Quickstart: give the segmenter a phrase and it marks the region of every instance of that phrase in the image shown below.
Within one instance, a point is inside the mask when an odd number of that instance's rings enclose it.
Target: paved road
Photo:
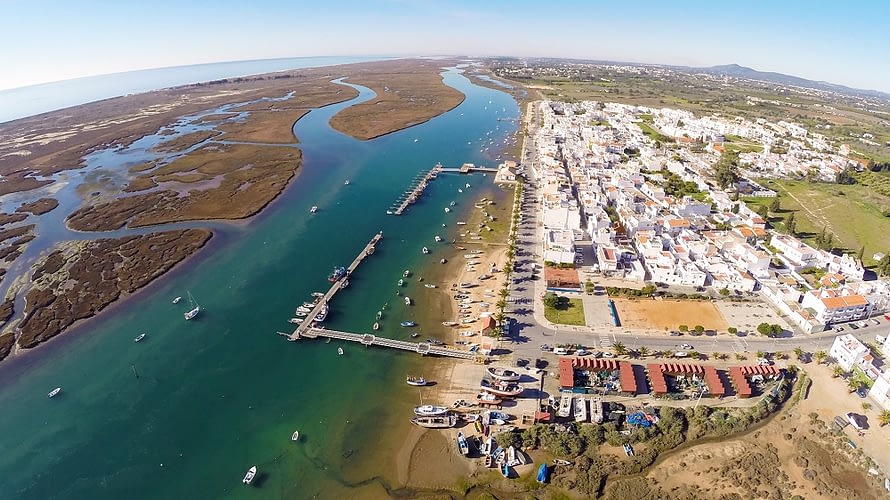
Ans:
[[[541,255],[543,234],[540,212],[540,194],[534,179],[525,183],[521,205],[522,216],[517,231],[517,246],[513,279],[511,284],[507,314],[511,321],[510,336],[501,343],[501,347],[511,351],[514,356],[531,359],[541,356],[540,344],[582,344],[596,350],[608,350],[616,341],[631,349],[646,346],[650,351],[665,350],[691,350],[680,348],[683,343],[692,344],[692,350],[704,353],[742,353],[791,351],[797,347],[810,352],[829,349],[837,333],[832,331],[817,334],[771,338],[756,336],[739,337],[727,334],[712,336],[669,336],[660,331],[634,331],[609,326],[579,327],[552,324],[543,317],[543,305],[540,299],[547,288],[543,280],[543,260]],[[886,335],[890,332],[890,325],[882,325],[845,333],[852,333],[864,341],[873,342],[875,334]],[[524,140],[522,157],[527,158],[527,145]],[[531,178],[533,174],[529,166],[525,171]]]

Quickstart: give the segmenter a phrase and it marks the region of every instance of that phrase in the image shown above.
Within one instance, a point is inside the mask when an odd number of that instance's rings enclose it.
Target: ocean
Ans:
[[[378,230],[385,238],[350,279],[350,286],[334,298],[326,326],[338,330],[370,333],[376,312],[386,305],[378,334],[407,340],[411,330],[434,337],[444,327],[429,319],[435,292],[413,280],[400,290],[417,304],[407,308],[395,291],[404,268],[420,276],[450,250],[433,239],[437,233],[449,242],[460,226],[454,224],[491,185],[494,176],[446,174],[433,181],[419,202],[398,218],[385,212],[418,174],[440,162],[449,167],[468,162],[493,166],[498,162],[484,155],[514,133],[519,109],[509,94],[475,85],[453,68],[445,73],[445,81],[468,96],[459,107],[426,123],[370,141],[357,141],[329,128],[328,119],[352,101],[312,111],[294,126],[305,159],[299,175],[284,194],[248,224],[221,225],[208,247],[164,278],[88,323],[13,362],[0,364],[0,467],[4,498],[277,498],[339,497],[372,488],[399,446],[417,396],[404,382],[405,373],[414,373],[427,362],[416,354],[324,340],[287,341],[275,332],[291,330],[287,320],[312,291],[326,290],[326,276],[335,265],[347,265]],[[181,314],[188,304],[171,304],[171,298],[189,293],[205,308],[197,319],[186,323]],[[254,464],[260,472],[252,487],[241,485],[241,477]],[[398,327],[405,318],[420,321],[415,330]],[[64,391],[52,400],[46,394],[59,385]],[[299,444],[289,440],[294,429],[303,435]],[[141,331],[148,335],[141,343],[132,342]],[[442,211],[453,200],[458,210]],[[371,95],[363,89],[358,101]],[[423,256],[423,245],[433,251]]]

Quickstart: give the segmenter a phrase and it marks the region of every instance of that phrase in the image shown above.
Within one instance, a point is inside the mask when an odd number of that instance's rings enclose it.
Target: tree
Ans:
[[[766,205],[762,205],[757,208],[756,212],[760,217],[766,221],[768,221],[769,217],[769,209]]]
[[[890,410],[883,410],[878,413],[877,418],[881,426],[887,425],[890,421]]]
[[[628,353],[628,350],[625,345],[619,342],[617,342],[612,345],[615,354],[620,356]]]
[[[763,351],[757,351],[756,353],[756,357],[759,358],[764,358],[766,357],[766,353]]]
[[[765,323],[761,323],[757,326],[757,330],[761,335],[765,336],[768,336],[771,332],[771,328],[769,324],[764,322]]]
[[[730,334],[734,335],[738,333],[738,329],[735,327],[728,327],[727,332]]]
[[[506,299],[509,295],[509,290],[505,287],[500,290],[499,295],[502,299]]]
[[[791,235],[795,235],[796,231],[795,212],[791,212],[788,216],[785,221],[785,227],[787,232]]]
[[[814,358],[816,359],[817,363],[818,364],[822,364],[827,357],[827,353],[823,350],[819,350],[814,353]]]
[[[850,392],[854,392],[858,390],[859,389],[861,385],[861,381],[855,378],[851,377],[848,381],[848,388]]]
[[[778,213],[780,210],[780,202],[778,198],[779,197],[774,197],[771,202],[769,208],[770,212],[774,213]]]
[[[719,290],[719,294],[724,297],[730,295],[730,290],[729,292],[728,288],[724,288]]]
[[[703,334],[705,329],[702,325],[696,325],[694,328],[695,333],[699,335]]]
[[[552,292],[548,292],[544,297],[543,301],[545,306],[551,308],[555,308],[559,303],[559,296]]]
[[[725,358],[727,356],[724,354],[719,352],[715,352],[711,355],[715,358],[713,359],[721,360]]]
[[[804,353],[803,349],[800,347],[795,347],[793,351],[795,355],[797,360],[800,361],[803,359]]]
[[[647,356],[650,352],[650,350],[645,346],[641,346],[640,348],[639,346],[638,352],[641,357],[643,357]]]
[[[681,332],[688,332],[689,328],[688,325],[682,324],[683,325],[679,325],[678,330]]]
[[[887,252],[878,262],[874,270],[881,276],[886,276],[890,275],[890,252]]]
[[[867,411],[871,409],[872,407],[872,405],[871,404],[867,402],[863,402],[860,407],[864,410],[862,411]]]
[[[835,365],[832,372],[832,377],[837,378],[843,376],[845,372],[843,368],[839,365]]]

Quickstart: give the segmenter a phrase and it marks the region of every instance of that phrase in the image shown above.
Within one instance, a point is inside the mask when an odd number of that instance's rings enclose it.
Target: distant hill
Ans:
[[[778,84],[801,87],[865,97],[875,97],[883,99],[890,99],[890,94],[873,90],[858,89],[822,81],[816,81],[775,72],[766,72],[735,64],[728,64],[702,68],[688,68],[689,70],[718,75],[722,75],[753,80],[765,81]]]

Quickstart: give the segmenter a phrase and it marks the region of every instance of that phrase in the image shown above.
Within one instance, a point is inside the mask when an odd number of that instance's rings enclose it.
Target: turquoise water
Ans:
[[[277,201],[247,225],[229,227],[215,236],[206,250],[176,271],[98,319],[16,361],[0,365],[0,469],[4,498],[208,498],[231,497],[298,498],[347,494],[349,487],[382,473],[381,457],[390,457],[401,443],[381,437],[400,433],[417,396],[404,385],[405,373],[420,361],[415,354],[343,344],[345,356],[335,354],[339,343],[308,340],[289,343],[274,332],[290,330],[287,320],[312,291],[325,289],[331,267],[348,264],[377,230],[386,236],[333,302],[327,327],[350,331],[370,331],[375,312],[388,302],[380,334],[407,339],[409,332],[397,323],[416,316],[434,292],[413,281],[401,290],[418,304],[407,308],[395,293],[403,268],[420,272],[446,250],[432,238],[457,229],[458,210],[446,215],[443,209],[452,200],[466,208],[494,177],[445,175],[432,182],[424,196],[401,217],[386,216],[385,211],[416,175],[439,161],[450,167],[468,161],[492,165],[479,151],[514,132],[515,123],[496,120],[519,115],[515,102],[504,93],[474,85],[452,69],[445,80],[468,96],[457,109],[418,126],[367,142],[356,141],[328,128],[328,119],[350,102],[312,111],[294,127],[306,159],[298,179]],[[181,318],[187,304],[172,305],[171,299],[189,290],[206,311],[190,323]],[[261,471],[253,487],[242,486],[240,479],[252,464]],[[64,391],[51,401],[45,394],[58,385]],[[295,428],[305,437],[298,445],[289,440]],[[132,339],[143,330],[148,337],[137,345]],[[436,333],[435,325],[420,325],[424,333]],[[420,253],[423,245],[432,248],[431,256]],[[474,186],[458,194],[466,181]]]

